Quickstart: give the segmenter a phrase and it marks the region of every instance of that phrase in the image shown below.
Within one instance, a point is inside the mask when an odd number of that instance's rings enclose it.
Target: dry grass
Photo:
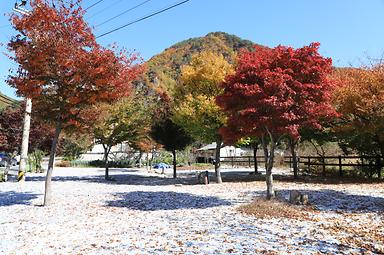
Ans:
[[[339,241],[343,245],[351,247],[363,248],[369,251],[379,254],[384,254],[384,223],[380,220],[372,222],[371,224],[360,223],[358,217],[354,220],[355,224],[352,228],[350,222],[346,219],[353,219],[359,215],[349,214],[344,214],[345,217],[340,219],[334,219],[328,223],[322,224],[321,228],[331,233],[340,235]]]
[[[258,197],[252,202],[246,205],[241,206],[237,209],[241,212],[247,214],[252,215],[258,218],[285,218],[301,220],[304,219],[311,220],[310,213],[316,212],[310,207],[308,206],[303,206],[293,205],[285,201],[277,199],[268,200],[265,198]]]
[[[71,167],[71,163],[68,161],[63,160],[55,162],[55,166],[58,167]]]
[[[212,165],[200,165],[202,166],[196,165],[198,166],[183,166],[177,167],[177,170],[184,170],[201,171],[214,169],[214,166]]]

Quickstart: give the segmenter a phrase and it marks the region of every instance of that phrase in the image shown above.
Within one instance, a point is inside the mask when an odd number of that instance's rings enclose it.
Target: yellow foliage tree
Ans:
[[[221,183],[220,164],[220,151],[222,144],[222,139],[219,133],[219,128],[223,126],[225,122],[225,116],[217,105],[215,99],[222,91],[219,85],[224,81],[225,77],[233,72],[233,66],[226,61],[222,55],[218,55],[214,53],[205,51],[192,56],[190,64],[182,66],[180,86],[175,89],[175,105],[172,120],[177,124],[183,127],[193,138],[207,143],[216,142],[215,167],[217,182]]]
[[[335,73],[343,84],[335,94],[334,101],[338,111],[342,114],[343,123],[337,130],[345,134],[344,141],[347,144],[361,153],[368,154],[380,154],[384,157],[384,64],[379,64],[369,68],[339,70]]]

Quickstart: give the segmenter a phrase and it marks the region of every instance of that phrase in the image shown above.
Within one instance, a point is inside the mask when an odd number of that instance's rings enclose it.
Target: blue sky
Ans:
[[[320,1],[300,0],[190,0],[188,3],[99,39],[99,43],[106,46],[114,42],[121,46],[138,51],[145,60],[179,41],[217,31],[227,32],[263,45],[273,47],[279,44],[300,47],[316,41],[321,43],[321,53],[333,59],[335,66],[358,66],[366,57],[379,58],[384,52],[384,0],[324,0]],[[102,22],[144,1],[144,0],[104,0],[89,10],[86,19],[95,29],[95,34],[98,35],[167,6],[174,4],[178,0],[151,0],[140,7],[104,25],[97,27]],[[6,85],[4,81],[8,74],[8,69],[17,67],[1,53],[0,60],[0,91],[8,96],[15,97],[14,90]],[[14,32],[10,26],[6,16],[0,15],[0,43],[6,43]],[[0,1],[0,13],[7,13],[11,11],[14,1],[7,0]],[[87,7],[98,0],[83,0],[83,6]],[[5,53],[3,45],[0,50]]]

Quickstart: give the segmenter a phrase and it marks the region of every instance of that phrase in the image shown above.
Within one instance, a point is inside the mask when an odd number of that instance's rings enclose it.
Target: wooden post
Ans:
[[[376,159],[376,163],[377,169],[378,178],[381,179],[381,167],[382,169],[381,162],[381,156],[378,155]]]
[[[372,160],[369,160],[369,176],[371,180],[373,177],[373,171]]]
[[[232,168],[234,168],[234,156],[232,156],[231,160]]]
[[[326,170],[325,159],[323,155],[322,160],[322,167],[323,169],[322,174],[324,178],[326,175]]]
[[[297,157],[297,163],[298,173],[300,170],[300,157]]]
[[[248,157],[249,168],[251,168],[251,156]]]
[[[340,154],[338,158],[339,158],[339,176],[342,177],[343,176],[342,167],[342,158]]]
[[[308,157],[308,173],[310,173],[311,169],[310,171],[311,167],[311,160],[310,162],[311,157],[309,155]]]
[[[361,170],[365,175],[364,166],[364,159],[365,158],[361,157]]]

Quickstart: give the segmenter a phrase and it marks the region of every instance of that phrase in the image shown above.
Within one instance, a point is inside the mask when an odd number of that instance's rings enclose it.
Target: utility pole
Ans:
[[[26,164],[28,157],[29,134],[30,132],[31,113],[32,107],[32,100],[29,98],[27,98],[26,101],[25,114],[24,116],[23,131],[20,158],[18,176],[17,178],[18,182],[23,181],[25,181],[26,165]]]
[[[31,115],[32,105],[32,101],[30,98],[26,98],[25,115],[24,114],[23,132],[22,137],[21,152],[20,156],[19,169],[17,178],[18,182],[23,181],[25,181],[26,165],[28,154],[29,137],[30,129]],[[14,11],[19,13],[23,15],[28,15],[29,11],[23,8],[26,6],[27,2],[26,0],[22,0],[20,4],[19,4],[17,0],[13,9]]]

